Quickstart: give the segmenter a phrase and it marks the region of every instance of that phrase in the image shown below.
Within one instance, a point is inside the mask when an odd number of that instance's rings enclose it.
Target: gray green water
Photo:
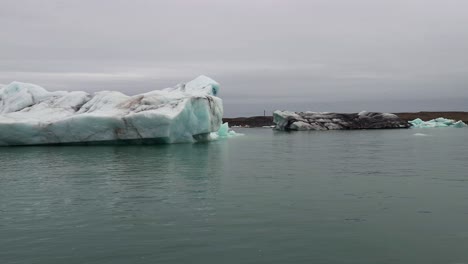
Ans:
[[[280,133],[265,129],[240,129],[247,136],[206,144],[186,144],[151,146],[22,147],[0,148],[0,263],[205,263],[468,263],[468,129],[440,129]],[[414,136],[415,133],[425,133],[431,136]]]

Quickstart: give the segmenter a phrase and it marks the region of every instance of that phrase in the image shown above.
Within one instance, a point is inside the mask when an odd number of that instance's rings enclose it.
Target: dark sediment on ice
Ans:
[[[408,122],[401,119],[396,115],[391,113],[369,112],[364,111],[357,113],[340,113],[318,112],[301,112],[279,111],[275,111],[273,115],[275,125],[275,129],[279,130],[290,131],[319,130],[344,130],[367,129],[385,129],[408,128],[411,126]]]

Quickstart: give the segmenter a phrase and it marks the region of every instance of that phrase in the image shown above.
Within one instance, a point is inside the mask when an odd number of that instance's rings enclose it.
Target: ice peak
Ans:
[[[218,83],[212,79],[204,75],[199,76],[193,80],[185,84],[185,91],[188,92],[195,92],[199,91],[212,95],[216,96],[218,94],[219,90],[219,83]]]

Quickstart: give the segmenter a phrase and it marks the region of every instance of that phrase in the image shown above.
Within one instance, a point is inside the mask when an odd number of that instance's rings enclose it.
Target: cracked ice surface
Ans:
[[[37,85],[17,82],[13,82],[0,88],[0,145],[26,145],[76,143],[151,143],[162,142],[167,143],[190,142],[208,140],[211,132],[217,132],[222,122],[223,108],[221,99],[216,96],[219,89],[219,84],[206,76],[201,76],[185,84],[180,84],[173,88],[152,91],[147,93],[131,96],[115,91],[104,91],[91,94],[80,91],[69,92],[63,91],[50,92]]]

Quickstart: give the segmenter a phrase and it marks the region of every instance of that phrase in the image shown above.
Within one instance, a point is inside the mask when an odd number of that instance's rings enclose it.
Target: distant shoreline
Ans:
[[[419,118],[426,121],[440,117],[448,118],[449,119],[461,120],[466,123],[468,123],[468,112],[458,111],[438,111],[436,112],[423,111],[419,112],[406,112],[394,113],[402,119],[406,121],[413,120]],[[253,116],[251,117],[243,117],[227,118],[223,118],[223,122],[228,122],[230,126],[256,127],[270,126],[274,125],[272,116]]]

